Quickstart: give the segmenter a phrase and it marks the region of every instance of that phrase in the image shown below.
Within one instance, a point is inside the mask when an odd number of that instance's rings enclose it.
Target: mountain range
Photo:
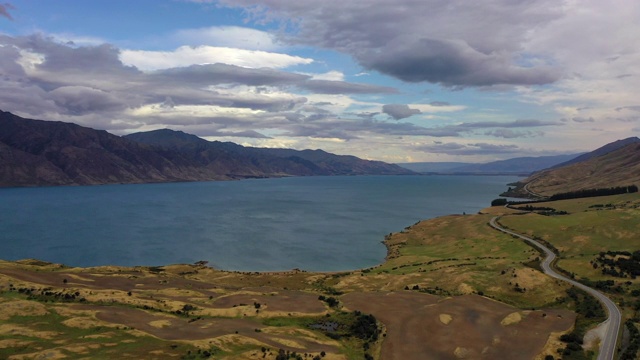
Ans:
[[[416,163],[399,165],[360,159],[354,156],[336,155],[320,150],[300,150],[246,147],[230,142],[208,141],[191,134],[167,129],[136,133],[120,137],[101,130],[97,130],[71,123],[26,119],[0,110],[0,187],[166,182],[226,180],[253,178],[300,176],[365,175],[404,175],[421,173],[474,174],[525,174],[530,176],[517,184],[516,188],[504,196],[548,196],[556,193],[586,189],[640,184],[640,138],[633,137],[616,141],[588,153],[541,157],[524,157],[482,164],[456,163]]]
[[[26,119],[7,112],[0,111],[0,186],[6,187],[164,182],[225,180],[251,178],[294,176],[337,175],[370,175],[375,174],[394,175],[415,174],[411,171],[385,162],[363,160],[353,156],[334,155],[321,150],[308,150],[268,149],[245,147],[227,142],[210,142],[193,135],[167,129],[133,134],[123,137],[71,123]]]
[[[571,154],[550,156],[530,157],[521,157],[479,164],[475,163],[453,162],[431,162],[399,163],[398,165],[416,172],[426,174],[454,174],[463,175],[467,174],[472,175],[496,175],[500,174],[509,175],[521,175],[525,176],[533,173],[573,159],[583,154],[582,152],[577,154]]]

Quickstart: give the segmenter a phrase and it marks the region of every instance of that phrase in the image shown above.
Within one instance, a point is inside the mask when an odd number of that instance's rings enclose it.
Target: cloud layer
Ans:
[[[209,10],[224,13],[225,19],[208,23],[236,25],[208,26],[206,20],[190,28],[173,28],[163,12],[149,24],[163,24],[151,33],[114,36],[115,31],[73,34],[65,24],[51,33],[27,36],[0,34],[0,108],[28,117],[75,122],[121,134],[170,127],[214,139],[224,138],[247,145],[320,149],[388,161],[437,160],[492,160],[509,156],[582,151],[634,134],[640,126],[637,90],[640,86],[640,51],[635,42],[640,29],[640,1],[620,0],[613,4],[595,0],[531,0],[527,1],[489,0],[475,3],[459,0],[340,1],[330,0],[313,3],[288,0],[196,0],[171,3],[175,8]],[[0,6],[0,19],[18,34],[24,33],[23,13],[7,4]],[[144,8],[152,18],[154,6]]]
[[[327,48],[350,54],[366,68],[390,75],[407,82],[428,82],[451,86],[534,85],[551,83],[559,79],[561,72],[554,64],[543,57],[527,53],[526,48],[532,33],[563,16],[561,5],[553,0],[522,1],[494,0],[480,2],[431,0],[407,0],[400,2],[374,0],[365,2],[328,0],[320,3],[308,3],[289,0],[241,1],[219,1],[231,7],[243,6],[252,10],[253,18],[258,19],[289,21],[298,29],[297,33],[280,35],[283,41]]]

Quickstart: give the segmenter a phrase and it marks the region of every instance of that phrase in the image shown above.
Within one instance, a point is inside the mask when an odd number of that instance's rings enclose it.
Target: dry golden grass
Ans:
[[[529,190],[537,194],[548,196],[559,193],[585,189],[606,188],[619,186],[640,185],[640,144],[632,144],[613,152],[582,162],[556,169],[549,170],[538,173],[522,181],[529,184]]]

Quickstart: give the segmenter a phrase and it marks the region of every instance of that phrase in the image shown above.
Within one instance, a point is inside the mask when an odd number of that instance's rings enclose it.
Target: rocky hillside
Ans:
[[[348,156],[339,156],[320,151],[301,151],[246,148],[232,143],[209,142],[192,135],[166,130],[123,138],[104,131],[96,130],[70,123],[25,119],[0,110],[0,187],[19,186],[84,185],[94,184],[224,180],[257,177],[329,175],[395,174],[408,174],[412,172],[397,166],[379,162],[367,161]]]
[[[234,143],[214,141],[210,142],[193,135],[167,129],[136,133],[125,136],[126,139],[175,151],[185,154],[203,164],[209,164],[213,161],[221,168],[227,168],[228,173],[243,176],[264,173],[272,174],[276,176],[297,175],[359,175],[374,174],[385,175],[412,174],[413,172],[399,166],[378,161],[363,160],[354,156],[336,155],[320,150],[301,150],[245,147]],[[243,170],[239,174],[234,164],[243,164]]]
[[[624,146],[598,156],[588,157],[586,160],[556,168],[545,170],[537,173],[520,182],[519,189],[533,195],[549,196],[554,194],[579,190],[634,185],[640,185],[640,142],[633,141]]]

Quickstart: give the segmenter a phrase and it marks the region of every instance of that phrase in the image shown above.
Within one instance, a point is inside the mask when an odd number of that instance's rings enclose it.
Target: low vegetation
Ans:
[[[546,242],[554,246],[559,256],[557,267],[573,278],[604,292],[618,304],[629,324],[635,327],[639,325],[637,313],[640,308],[640,283],[637,278],[640,268],[640,221],[640,197],[636,192],[604,197],[578,198],[569,200],[537,203],[536,206],[553,207],[570,213],[562,218],[540,216],[534,212],[528,212],[518,216],[502,217],[501,223],[510,228]],[[574,332],[578,339],[591,327],[600,321],[600,311],[596,305],[582,301],[575,301],[575,309],[579,315]],[[590,358],[588,354],[582,351],[576,351],[576,345],[568,345],[563,351],[563,358],[572,359]],[[635,358],[637,350],[632,350],[631,341],[621,347],[626,349],[624,353],[633,353],[630,358]],[[627,327],[627,331],[633,339],[634,332]]]
[[[385,263],[372,268],[340,273],[313,273],[297,270],[274,273],[216,271],[204,263],[155,267],[77,269],[38,261],[0,262],[0,358],[39,357],[62,358],[122,356],[195,359],[216,358],[277,359],[381,359],[389,350],[405,359],[421,359],[423,355],[440,353],[458,357],[476,358],[484,354],[511,354],[509,358],[528,357],[581,359],[591,357],[583,336],[603,318],[602,308],[590,296],[544,274],[539,270],[540,253],[519,239],[491,229],[486,223],[497,214],[510,214],[501,218],[503,225],[547,243],[560,255],[558,266],[578,280],[607,292],[623,308],[628,336],[619,355],[631,359],[637,353],[640,303],[640,283],[637,278],[640,253],[640,195],[629,193],[605,197],[584,198],[486,209],[481,214],[448,216],[420,222],[384,239],[389,252]],[[465,332],[465,337],[446,337],[446,334]],[[567,213],[561,216],[548,216],[547,211]],[[407,345],[408,335],[420,340]]]

